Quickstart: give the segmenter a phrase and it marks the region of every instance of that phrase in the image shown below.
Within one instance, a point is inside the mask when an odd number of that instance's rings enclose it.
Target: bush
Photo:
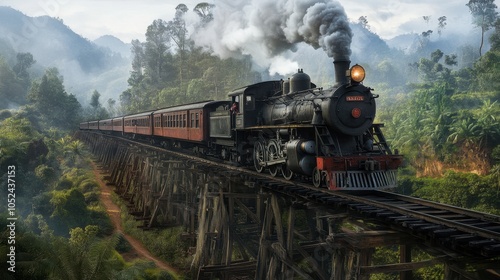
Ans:
[[[2,110],[0,110],[0,121],[4,120],[8,118],[12,117],[12,112],[10,110],[6,109]]]
[[[116,247],[114,248],[120,253],[124,253],[129,252],[132,248],[129,242],[124,238],[123,234],[119,233],[118,236],[118,243]]]
[[[35,175],[41,180],[45,183],[49,183],[53,181],[55,179],[56,173],[54,169],[55,168],[50,167],[45,164],[40,164],[42,165],[38,165],[35,169]]]
[[[87,180],[83,180],[79,185],[80,190],[84,193],[93,192],[97,190],[98,190],[98,184],[92,179],[85,179]]]

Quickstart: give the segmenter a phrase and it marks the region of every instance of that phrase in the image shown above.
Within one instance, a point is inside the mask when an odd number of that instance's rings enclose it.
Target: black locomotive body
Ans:
[[[378,96],[373,94],[371,89],[350,75],[365,75],[354,71],[364,71],[358,64],[349,70],[349,61],[335,62],[336,80],[337,84],[331,89],[318,88],[310,80],[309,76],[300,70],[288,81],[269,81],[251,85],[234,91],[229,94],[233,106],[226,114],[228,126],[233,132],[227,131],[226,136],[232,135],[231,141],[214,138],[214,144],[232,146],[223,148],[225,156],[243,164],[253,164],[257,171],[262,172],[267,169],[272,176],[281,175],[289,180],[296,174],[312,177],[315,186],[325,186],[331,189],[375,189],[395,186],[397,167],[401,165],[402,159],[401,155],[393,155],[381,131],[382,125],[373,123],[376,112],[375,100]],[[216,118],[221,119],[215,112],[210,118]]]
[[[259,172],[267,171],[272,175],[291,179],[296,175],[312,178],[314,185],[318,187],[326,187],[332,190],[360,190],[386,188],[396,186],[396,172],[402,161],[402,156],[393,153],[387,144],[381,130],[382,124],[373,124],[376,112],[375,100],[378,96],[372,93],[372,89],[363,85],[364,69],[358,65],[349,68],[349,61],[334,62],[336,75],[336,85],[330,89],[317,88],[310,80],[309,76],[300,70],[287,81],[267,81],[247,86],[229,93],[230,101],[205,102],[188,106],[191,110],[187,111],[184,105],[143,113],[152,116],[149,124],[143,124],[150,129],[143,132],[126,126],[124,120],[121,134],[131,136],[139,136],[155,143],[172,143],[176,147],[188,147],[199,153],[213,156],[245,166],[252,166]],[[90,122],[81,124],[80,129],[95,129]],[[127,120],[133,125],[136,115],[120,117]],[[109,127],[113,127],[113,133],[117,132],[114,126],[107,126],[103,124],[99,129],[106,131]],[[201,135],[195,139],[192,135]]]

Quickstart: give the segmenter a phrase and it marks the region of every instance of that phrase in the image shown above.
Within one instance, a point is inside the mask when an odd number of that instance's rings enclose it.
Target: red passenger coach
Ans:
[[[209,133],[209,116],[210,112],[214,111],[221,106],[227,106],[229,103],[225,101],[207,101],[203,102],[179,106],[158,110],[153,113],[154,123],[154,136],[185,140],[195,142],[203,142],[208,141]]]
[[[98,130],[99,128],[99,121],[90,121],[88,124],[88,129],[91,130]]]
[[[89,128],[89,123],[87,122],[81,122],[79,126],[80,130],[88,130]]]
[[[145,112],[139,114],[131,115],[124,117],[123,120],[124,124],[123,129],[124,133],[144,135],[152,135],[153,131],[152,125],[151,121],[153,112]]]
[[[100,120],[99,123],[99,130],[106,131],[112,131],[112,119],[107,119],[105,120]]]
[[[112,121],[112,130],[115,132],[123,132],[123,117],[118,117],[120,118],[114,118]]]

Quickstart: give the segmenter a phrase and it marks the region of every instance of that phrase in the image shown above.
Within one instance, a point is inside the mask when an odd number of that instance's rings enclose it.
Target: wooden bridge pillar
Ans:
[[[245,180],[238,177],[228,177],[207,172],[206,179],[201,189],[198,215],[199,219],[196,251],[193,262],[193,268],[197,271],[198,279],[210,279],[210,277],[217,277],[221,279],[229,279],[236,276],[252,275],[255,270],[255,261],[258,251],[258,237],[261,221],[257,212],[259,201],[262,201],[261,195],[256,188],[252,189],[245,186]]]

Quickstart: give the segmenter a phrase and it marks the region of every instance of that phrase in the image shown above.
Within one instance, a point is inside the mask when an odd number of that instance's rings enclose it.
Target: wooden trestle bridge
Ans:
[[[79,132],[78,137],[85,142],[97,161],[106,171],[105,178],[128,205],[130,213],[143,222],[143,229],[160,227],[181,226],[185,229],[184,236],[191,240],[194,254],[192,268],[197,279],[370,279],[371,274],[388,273],[399,275],[399,279],[413,279],[414,270],[439,264],[444,268],[445,279],[496,279],[500,270],[500,217],[382,192],[358,193],[336,193],[315,189],[312,184],[287,181],[235,167],[99,133]],[[392,263],[381,263],[376,256],[376,248],[399,250],[399,258]]]

